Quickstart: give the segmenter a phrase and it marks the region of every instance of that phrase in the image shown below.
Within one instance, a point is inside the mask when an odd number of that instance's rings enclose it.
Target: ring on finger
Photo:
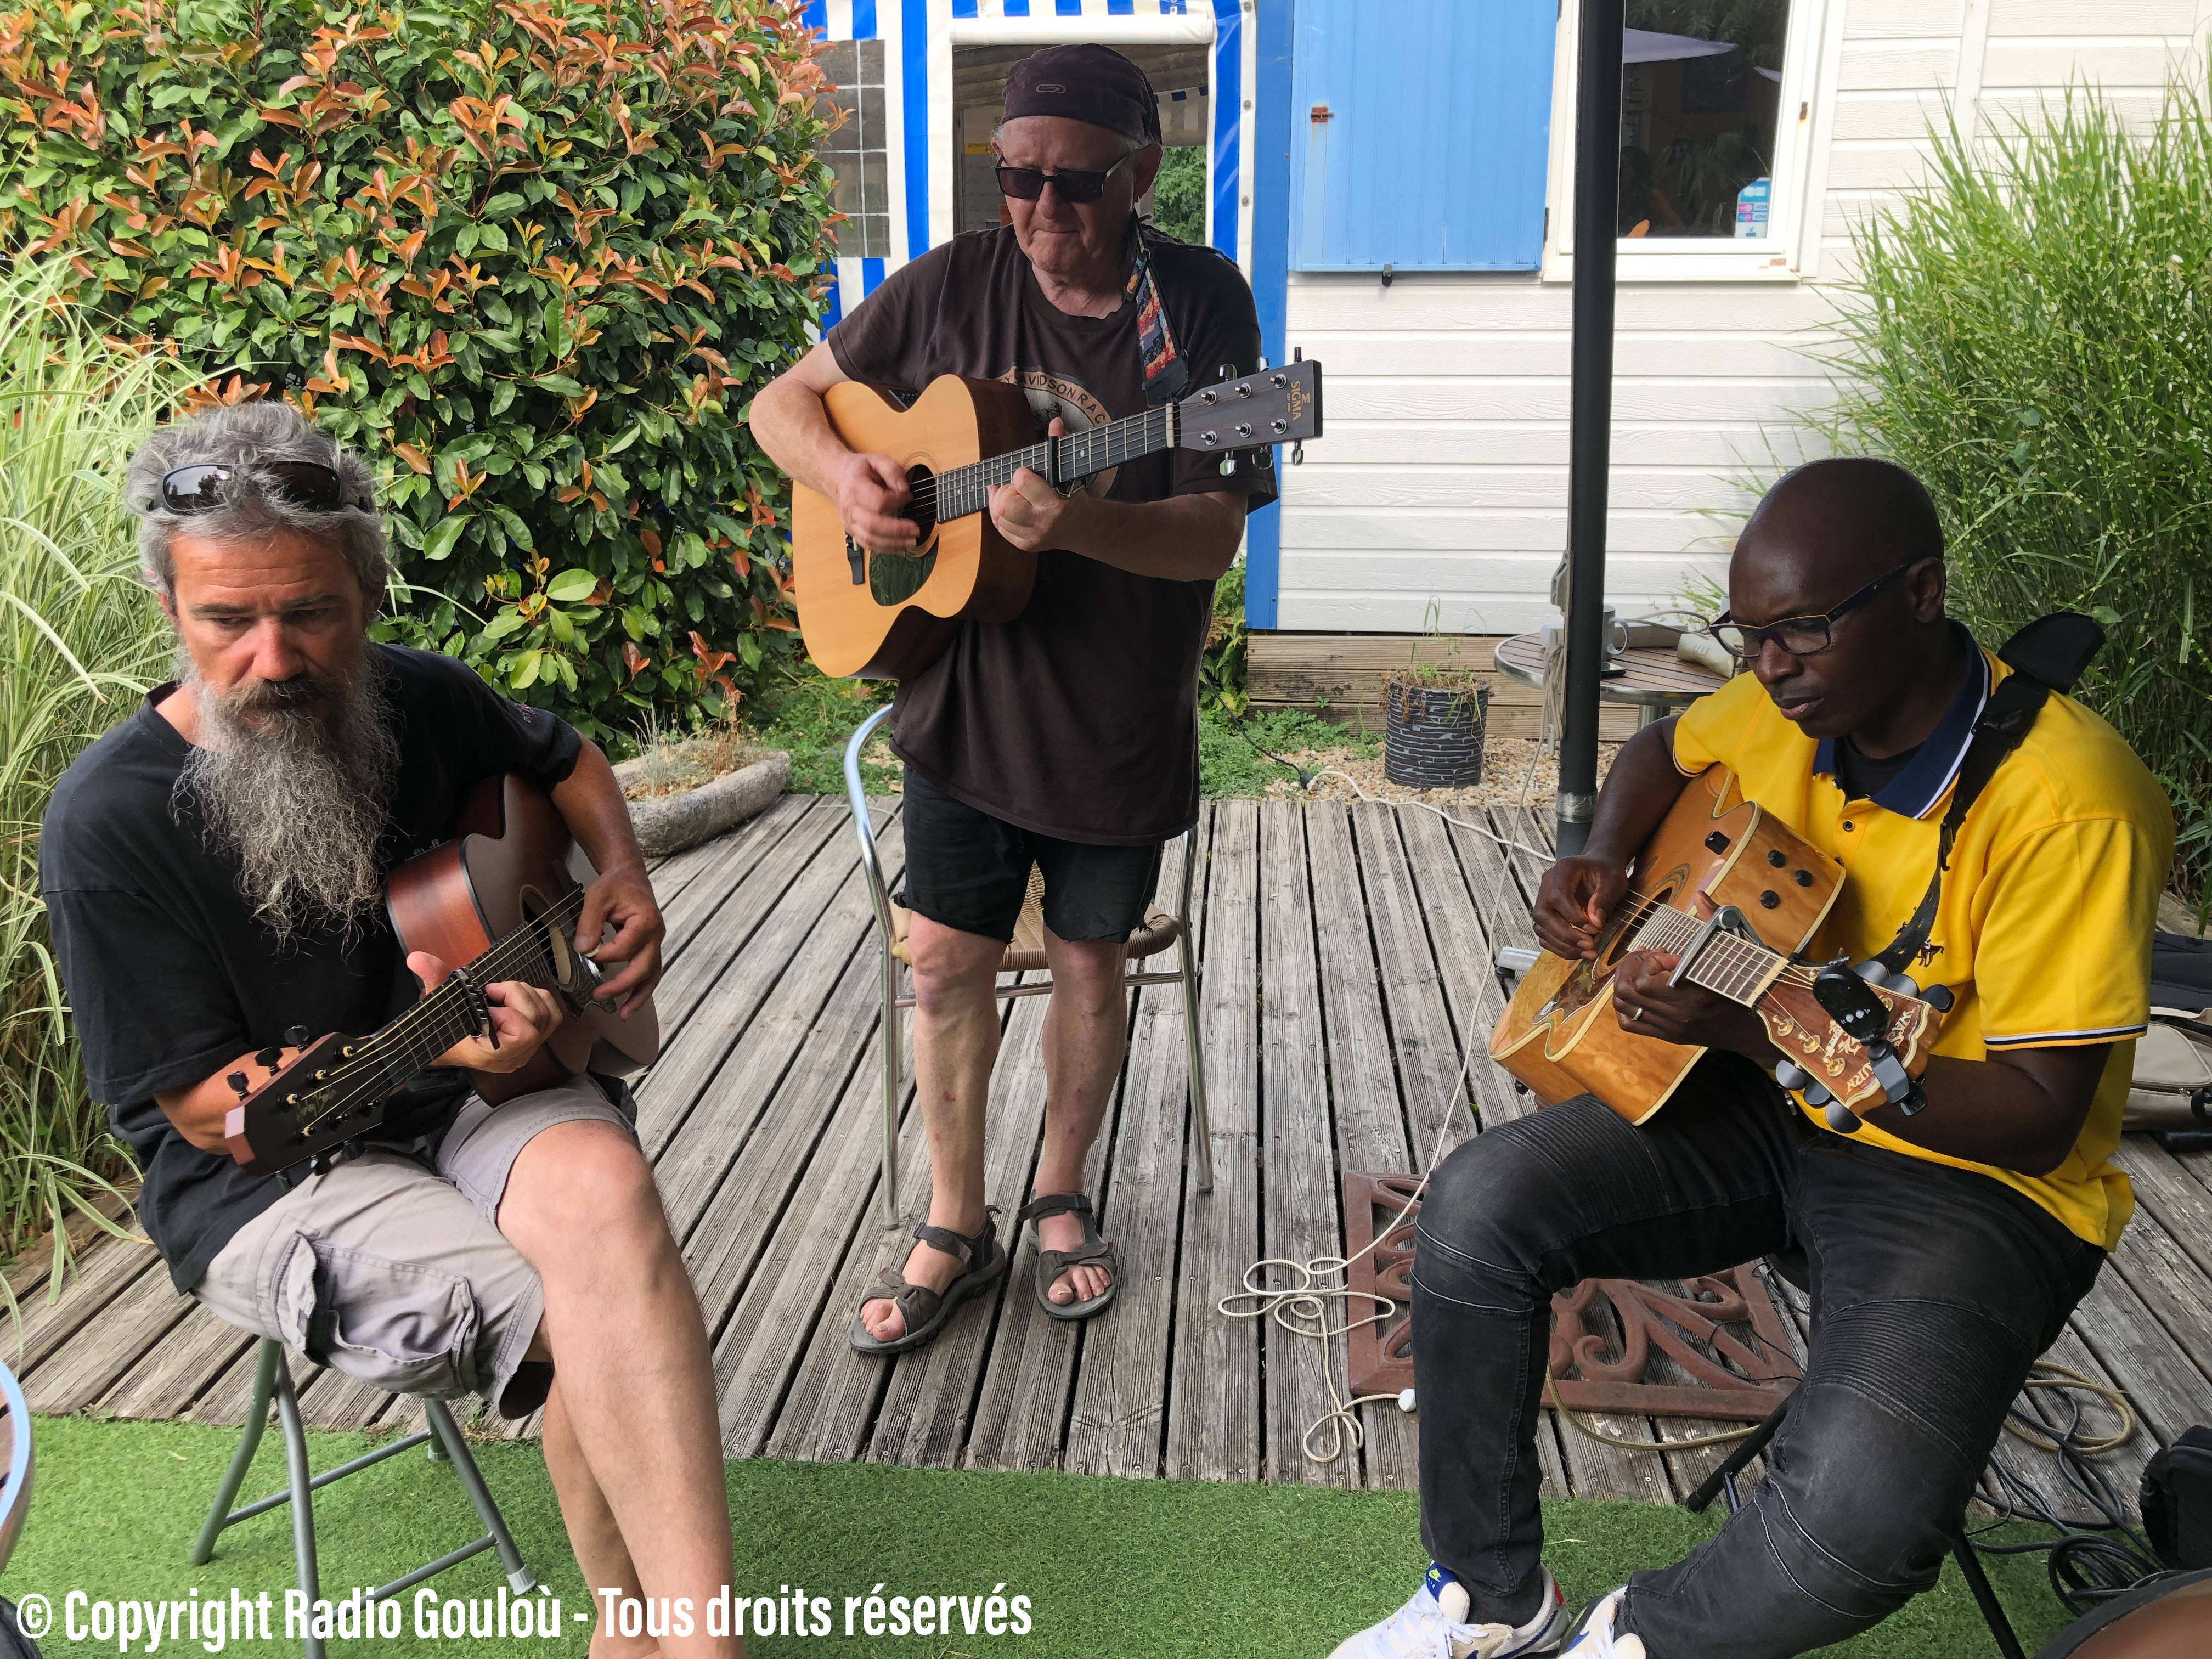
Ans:
[[[1630,1009],[1626,1015],[1626,1018],[1632,1023],[1640,1019],[1645,1011],[1642,1006],[1636,1006]]]

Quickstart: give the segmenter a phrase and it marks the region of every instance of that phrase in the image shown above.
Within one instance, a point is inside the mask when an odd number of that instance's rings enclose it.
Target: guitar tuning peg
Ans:
[[[1303,442],[1300,441],[1294,443],[1291,449],[1291,465],[1302,465],[1304,462]]]
[[[285,1044],[296,1049],[307,1047],[311,1034],[304,1024],[294,1024],[287,1029],[284,1035]]]
[[[257,1052],[254,1062],[267,1067],[273,1076],[279,1067],[283,1052],[281,1047],[273,1045]]]
[[[1294,347],[1293,355],[1293,362],[1303,362],[1303,346]]]
[[[244,1071],[236,1071],[228,1075],[226,1081],[240,1099],[245,1098],[249,1091],[249,1078]]]

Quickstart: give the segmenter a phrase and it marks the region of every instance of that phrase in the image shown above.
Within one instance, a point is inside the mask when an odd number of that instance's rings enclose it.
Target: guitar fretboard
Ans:
[[[1079,434],[1050,440],[937,474],[933,516],[939,522],[986,510],[989,489],[1007,484],[1024,466],[1044,478],[1066,483],[1176,445],[1176,409],[1165,405]]]
[[[1745,1006],[1752,1006],[1782,973],[1789,960],[1785,956],[1727,933],[1717,933],[1706,944],[1686,977]],[[1674,906],[1660,905],[1638,926],[1631,940],[1632,950],[1661,951],[1679,956],[1693,944],[1705,926],[1700,919]]]

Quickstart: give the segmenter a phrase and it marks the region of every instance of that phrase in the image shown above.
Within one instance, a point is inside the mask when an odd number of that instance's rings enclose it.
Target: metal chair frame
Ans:
[[[311,1493],[350,1474],[426,1443],[432,1462],[449,1462],[487,1529],[482,1536],[368,1593],[370,1601],[393,1596],[484,1551],[496,1547],[513,1591],[520,1596],[536,1587],[537,1580],[525,1563],[448,1408],[440,1401],[422,1398],[428,1427],[317,1475],[311,1475],[303,1424],[282,1342],[264,1336],[260,1340],[253,1395],[242,1437],[189,1559],[196,1566],[210,1561],[221,1533],[232,1525],[283,1504],[290,1504],[297,1577],[310,1609],[320,1595]],[[234,1510],[230,1509],[267,1426],[272,1396],[283,1436],[289,1476],[287,1489]],[[323,1638],[309,1634],[305,1639],[306,1659],[324,1659]]]
[[[845,747],[844,774],[862,867],[868,885],[883,951],[881,1056],[883,1101],[881,1206],[885,1226],[899,1223],[898,1132],[902,1073],[897,1011],[914,1006],[914,996],[901,994],[895,921],[860,770],[860,750],[892,710],[887,706],[874,712],[857,727]],[[1201,975],[1193,941],[1189,912],[1199,849],[1196,825],[1186,835],[1177,909],[1179,967],[1172,971],[1124,973],[1128,985],[1179,984],[1182,988],[1193,1118],[1194,1157],[1199,1192],[1212,1192],[1213,1179],[1204,1069],[1199,1025]],[[1048,980],[995,988],[1000,1000],[1049,994],[1054,984]]]

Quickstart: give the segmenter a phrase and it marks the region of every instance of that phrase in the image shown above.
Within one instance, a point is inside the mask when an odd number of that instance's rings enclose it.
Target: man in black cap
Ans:
[[[858,1310],[850,1339],[863,1352],[896,1352],[933,1339],[958,1303],[998,1278],[1007,1264],[984,1193],[984,1110],[1000,1035],[993,988],[1034,864],[1043,871],[1046,951],[1055,987],[1046,1020],[1046,1130],[1024,1218],[1036,1226],[1039,1301],[1054,1318],[1088,1318],[1116,1294],[1115,1256],[1097,1230],[1084,1176],[1127,1040],[1123,947],[1152,896],[1164,842],[1193,823],[1197,810],[1196,678],[1217,578],[1236,556],[1245,513],[1274,497],[1271,471],[1179,451],[1127,461],[1064,498],[1027,469],[991,495],[990,512],[1001,534],[1039,556],[1031,602],[1013,623],[965,624],[944,655],[899,689],[893,747],[904,763],[905,907],[911,911],[917,1092],[928,1127],[933,1191],[918,1244]],[[1012,223],[962,235],[901,268],[753,404],[755,435],[790,475],[836,501],[848,533],[872,550],[907,551],[917,544],[901,465],[847,448],[828,422],[822,394],[848,379],[914,393],[943,374],[1008,380],[1024,388],[1043,433],[1080,432],[1175,398],[1190,377],[1256,368],[1260,345],[1252,295],[1231,261],[1140,227],[1136,210],[1162,160],[1157,100],[1141,70],[1110,49],[1085,44],[1042,49],[1013,67],[995,145]]]

